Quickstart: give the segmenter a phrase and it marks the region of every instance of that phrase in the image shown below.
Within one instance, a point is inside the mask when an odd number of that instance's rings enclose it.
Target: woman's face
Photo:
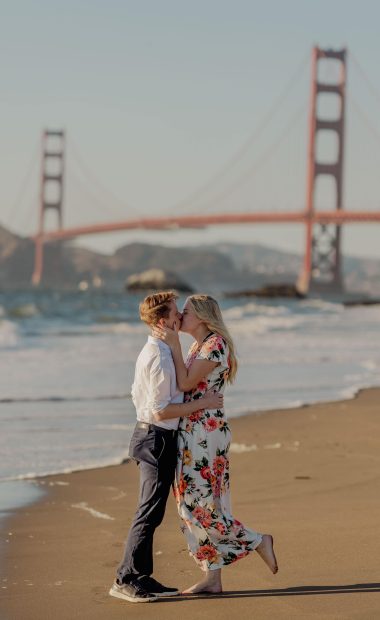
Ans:
[[[182,315],[182,320],[180,330],[185,333],[193,334],[202,322],[200,319],[198,319],[189,300],[187,300],[183,308]]]

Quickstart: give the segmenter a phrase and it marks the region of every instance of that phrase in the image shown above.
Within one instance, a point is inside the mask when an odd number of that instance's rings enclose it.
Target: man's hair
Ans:
[[[170,303],[178,299],[178,295],[173,291],[165,291],[149,295],[141,302],[139,307],[141,320],[149,326],[155,326],[161,318],[168,318],[170,311]]]

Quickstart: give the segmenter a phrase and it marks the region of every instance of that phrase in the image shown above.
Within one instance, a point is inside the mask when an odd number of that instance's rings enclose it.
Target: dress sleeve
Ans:
[[[221,366],[227,368],[229,367],[228,358],[229,354],[227,345],[221,336],[216,334],[211,336],[205,341],[197,354],[195,359],[207,360],[215,362],[219,362]]]

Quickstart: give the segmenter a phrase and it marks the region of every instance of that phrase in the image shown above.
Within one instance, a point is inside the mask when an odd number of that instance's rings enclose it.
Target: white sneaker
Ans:
[[[148,592],[135,580],[127,584],[120,585],[115,581],[112,586],[109,592],[109,595],[117,598],[126,600],[132,603],[144,603],[153,602],[157,600],[156,596]]]

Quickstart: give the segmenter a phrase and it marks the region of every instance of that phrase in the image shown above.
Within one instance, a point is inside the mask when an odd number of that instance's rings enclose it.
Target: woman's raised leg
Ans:
[[[268,566],[272,573],[275,574],[278,572],[278,566],[276,557],[274,552],[273,543],[273,537],[267,534],[263,534],[261,542],[256,549],[256,550],[260,556]]]

